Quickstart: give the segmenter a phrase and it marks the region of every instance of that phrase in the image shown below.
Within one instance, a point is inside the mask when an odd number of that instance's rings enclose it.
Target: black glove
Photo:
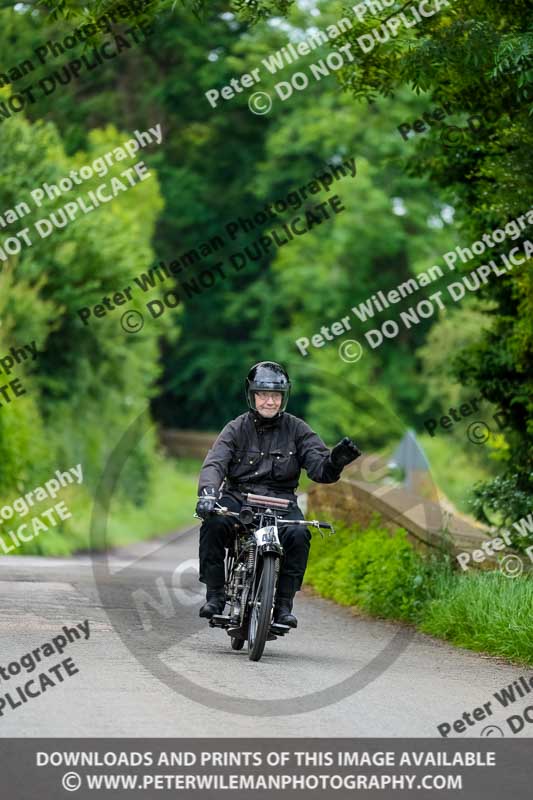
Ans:
[[[217,494],[214,488],[210,487],[202,489],[202,493],[197,503],[196,510],[197,515],[203,519],[205,519],[211,515],[214,510],[217,499]]]
[[[361,452],[352,440],[348,437],[344,437],[339,443],[334,446],[331,452],[331,461],[334,467],[338,469],[342,469],[361,455]]]

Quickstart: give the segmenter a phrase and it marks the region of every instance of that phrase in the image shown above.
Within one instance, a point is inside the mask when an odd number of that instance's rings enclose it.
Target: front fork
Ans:
[[[256,558],[253,570],[250,574],[247,589],[247,596],[249,609],[251,610],[253,605],[253,600],[256,595],[257,590],[261,576],[261,573],[258,568],[257,564],[259,549],[262,551],[261,558],[264,558],[263,553],[268,552],[275,552],[277,556],[275,563],[275,579],[272,606],[273,608],[276,600],[281,560],[283,553],[283,549],[279,546],[269,546],[258,548],[256,544],[255,548],[256,552]]]

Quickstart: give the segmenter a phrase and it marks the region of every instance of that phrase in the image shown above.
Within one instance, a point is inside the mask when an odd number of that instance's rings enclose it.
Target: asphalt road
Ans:
[[[421,737],[438,736],[437,725],[453,721],[490,701],[493,714],[453,736],[479,736],[488,725],[498,725],[508,738],[512,735],[504,719],[533,703],[533,692],[504,709],[492,694],[530,671],[449,646],[391,623],[362,618],[347,609],[313,595],[307,588],[296,595],[295,608],[300,626],[285,637],[268,643],[262,661],[250,662],[246,650],[232,652],[226,631],[213,629],[197,615],[205,594],[193,566],[197,557],[198,528],[119,551],[108,561],[104,558],[43,559],[32,557],[3,557],[0,561],[0,596],[1,666],[8,664],[62,633],[61,628],[89,620],[90,638],[69,643],[62,655],[42,659],[41,670],[71,656],[79,672],[15,709],[6,706],[0,719],[0,736],[220,736]],[[1,694],[35,676],[36,672],[0,681]],[[532,736],[533,725],[527,724],[520,735]]]

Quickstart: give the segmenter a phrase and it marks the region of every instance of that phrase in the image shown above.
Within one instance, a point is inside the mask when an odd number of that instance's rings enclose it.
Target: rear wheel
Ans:
[[[248,638],[248,654],[250,660],[258,661],[262,656],[267,639],[271,622],[276,575],[276,566],[277,556],[267,553],[262,559],[262,569],[252,603],[249,617]]]
[[[231,648],[234,650],[240,650],[244,647],[245,640],[240,638],[232,637],[231,640]]]

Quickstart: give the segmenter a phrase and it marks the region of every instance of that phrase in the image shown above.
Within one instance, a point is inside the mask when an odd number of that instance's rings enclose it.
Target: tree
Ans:
[[[410,165],[410,173],[427,177],[446,194],[457,212],[466,246],[529,211],[529,186],[532,162],[531,147],[533,135],[530,115],[533,41],[530,26],[530,7],[520,0],[494,4],[486,0],[457,0],[453,3],[439,3],[439,12],[415,26],[405,27],[400,18],[394,37],[386,23],[401,11],[409,12],[414,3],[396,4],[375,15],[368,12],[345,34],[342,41],[351,45],[356,58],[337,73],[342,87],[355,98],[371,100],[379,96],[395,97],[404,86],[418,94],[425,93],[429,110],[445,103],[453,112],[475,114],[481,122],[476,132],[465,136],[459,147],[449,147],[432,133],[420,141]],[[505,504],[504,488],[513,485],[522,497],[533,490],[532,456],[533,448],[533,378],[527,368],[533,357],[531,324],[533,296],[530,260],[502,279],[488,283],[479,296],[497,303],[492,325],[480,333],[477,342],[466,348],[456,360],[456,373],[461,380],[473,375],[482,396],[503,407],[510,421],[505,435],[509,445],[508,461],[497,487],[498,503],[487,503],[486,510]],[[512,491],[506,496],[511,513],[519,514],[523,506]],[[285,3],[275,3],[273,13],[286,14]],[[504,245],[490,249],[495,258],[506,249]],[[250,9],[245,14],[255,22],[258,15]],[[381,30],[379,45],[372,31]],[[465,270],[482,261],[472,261]]]
[[[7,235],[26,225],[31,232],[32,244],[3,263],[1,313],[2,317],[1,352],[34,341],[39,355],[18,370],[31,387],[27,397],[20,397],[9,412],[22,428],[15,437],[3,421],[0,434],[2,450],[18,468],[11,479],[20,490],[22,481],[30,489],[33,474],[42,476],[43,458],[55,468],[82,461],[89,481],[99,478],[104,459],[130,421],[147,405],[158,375],[157,338],[166,327],[150,327],[137,339],[126,334],[120,325],[120,311],[116,310],[85,325],[78,312],[85,307],[91,307],[126,287],[151,256],[150,241],[162,203],[156,175],[115,197],[112,201],[39,239],[34,224],[62,207],[70,198],[64,195],[36,207],[29,193],[46,182],[51,185],[123,143],[126,137],[111,126],[90,132],[87,149],[68,158],[56,127],[49,123],[29,123],[21,115],[3,122],[0,144],[0,208],[11,209],[24,200],[32,212],[6,230]],[[125,477],[130,493],[140,498],[148,476],[153,442],[147,441],[133,457]],[[104,180],[96,175],[84,183],[84,191],[95,190]],[[106,180],[132,164],[129,159],[111,167]],[[35,441],[27,450],[23,445],[31,429],[35,429]],[[133,308],[144,308],[135,296]],[[5,409],[1,409],[2,419],[6,421]]]

